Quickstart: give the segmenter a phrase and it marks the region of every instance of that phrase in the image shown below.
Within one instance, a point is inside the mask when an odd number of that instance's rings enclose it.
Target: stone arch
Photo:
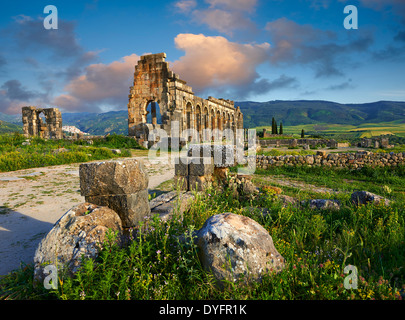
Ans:
[[[217,110],[216,112],[217,128],[220,130],[222,130],[222,119],[220,110]]]
[[[197,104],[195,110],[195,127],[200,137],[201,137],[202,129],[202,116],[201,105],[199,104]]]
[[[145,123],[149,123],[155,126],[157,126],[159,121],[160,122],[161,122],[161,118],[160,107],[158,102],[154,100],[148,100],[147,104],[146,102],[144,117],[145,117]]]
[[[22,115],[23,127],[24,135],[28,137],[31,136],[38,136],[45,139],[63,139],[62,126],[62,119],[61,112],[56,108],[49,108],[43,109],[32,106],[22,107]]]
[[[216,113],[215,109],[211,107],[211,113],[210,111],[211,121],[211,128],[213,131],[216,127]]]
[[[194,127],[193,124],[193,106],[191,102],[189,100],[186,104],[185,111],[185,128],[187,129],[191,129]]]

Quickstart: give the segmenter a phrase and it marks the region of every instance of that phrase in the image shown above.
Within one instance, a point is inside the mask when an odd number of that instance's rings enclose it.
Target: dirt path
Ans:
[[[61,216],[75,205],[84,202],[84,197],[80,196],[79,164],[47,167],[0,173],[0,275],[4,275],[20,266],[20,262],[31,263],[38,244]],[[174,166],[170,164],[163,165],[155,161],[148,161],[148,157],[137,157],[143,160],[149,175],[149,189],[154,189],[163,182],[171,179],[174,175]]]

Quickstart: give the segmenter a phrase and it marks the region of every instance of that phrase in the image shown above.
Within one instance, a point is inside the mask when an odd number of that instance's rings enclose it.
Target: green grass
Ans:
[[[89,145],[86,141],[82,140],[73,141],[69,140],[45,140],[37,137],[30,139],[30,145],[24,145],[26,138],[20,133],[0,135],[0,172],[13,171],[23,169],[65,164],[85,162],[93,160],[100,160],[131,156],[131,149],[137,149],[141,148],[134,139],[119,135],[112,135],[105,138],[98,138],[93,140],[93,145]],[[110,149],[121,149],[121,154],[114,154]]]
[[[357,188],[361,186],[370,191],[382,191],[377,187],[382,182],[393,191],[389,196],[395,202],[389,207],[371,205],[355,207],[344,197],[340,198],[343,202],[340,211],[325,210],[321,211],[312,210],[307,207],[282,206],[275,195],[264,191],[253,197],[234,197],[232,190],[226,189],[222,191],[211,189],[197,196],[190,210],[184,213],[183,220],[175,218],[165,223],[153,218],[138,236],[130,238],[128,245],[122,248],[117,245],[112,234],[96,260],[85,259],[81,268],[74,278],[60,275],[58,289],[49,291],[40,286],[34,288],[32,282],[32,266],[26,266],[0,279],[0,298],[7,299],[155,299],[238,299],[267,299],[274,300],[285,299],[302,300],[325,299],[329,300],[364,299],[399,299],[405,283],[405,232],[405,198],[400,196],[405,184],[405,169],[387,170],[360,170],[355,172],[332,170],[302,168],[278,168],[279,171],[263,171],[254,177],[259,178],[268,175],[284,175],[316,184],[325,184],[345,191],[344,182],[349,177]],[[272,236],[275,246],[288,263],[282,273],[265,275],[262,281],[248,286],[240,286],[236,283],[226,283],[223,291],[217,289],[211,274],[203,269],[198,258],[198,249],[192,240],[193,232],[201,227],[208,217],[225,212],[231,212],[248,216],[262,225]],[[358,288],[351,290],[344,289],[344,268],[348,265],[354,265],[358,271]],[[251,211],[248,207],[268,208],[271,214],[261,215],[259,209]],[[302,194],[291,189],[290,195],[302,198]]]
[[[306,138],[312,135],[321,135],[327,138],[334,138],[339,140],[354,139],[359,139],[364,137],[368,137],[366,138],[388,134],[392,134],[401,137],[405,137],[405,124],[400,119],[395,121],[376,123],[366,123],[358,125],[323,123],[288,126],[287,125],[283,127],[284,134],[293,134],[296,138],[300,137],[301,130],[304,129]],[[264,128],[271,131],[271,127],[267,126],[256,127],[256,130],[261,130]]]

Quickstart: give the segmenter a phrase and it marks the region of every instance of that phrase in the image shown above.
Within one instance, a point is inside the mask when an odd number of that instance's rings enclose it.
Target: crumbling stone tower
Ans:
[[[239,107],[235,108],[234,101],[209,97],[205,99],[195,96],[190,86],[175,73],[169,69],[169,64],[165,61],[166,53],[159,53],[142,56],[135,67],[134,82],[130,89],[128,108],[128,135],[136,137],[138,141],[142,143],[148,140],[150,132],[155,129],[163,129],[170,138],[173,131],[196,130],[200,140],[209,140],[213,137],[203,137],[203,129],[220,130],[230,129],[235,132],[239,129],[243,129],[243,116]],[[157,124],[156,103],[159,104],[162,124]],[[152,119],[151,123],[147,123],[147,107],[150,102]],[[178,122],[178,128],[171,127]]]
[[[26,137],[35,136],[40,137],[44,139],[63,139],[62,126],[62,119],[61,112],[56,108],[46,108],[48,109],[37,108],[33,106],[27,106],[22,108],[22,112],[23,132]],[[45,122],[40,118],[41,112],[45,118]]]

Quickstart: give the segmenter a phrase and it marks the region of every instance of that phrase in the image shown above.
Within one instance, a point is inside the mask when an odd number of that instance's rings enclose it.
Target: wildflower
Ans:
[[[162,251],[158,250],[155,252],[159,255],[161,252]]]

